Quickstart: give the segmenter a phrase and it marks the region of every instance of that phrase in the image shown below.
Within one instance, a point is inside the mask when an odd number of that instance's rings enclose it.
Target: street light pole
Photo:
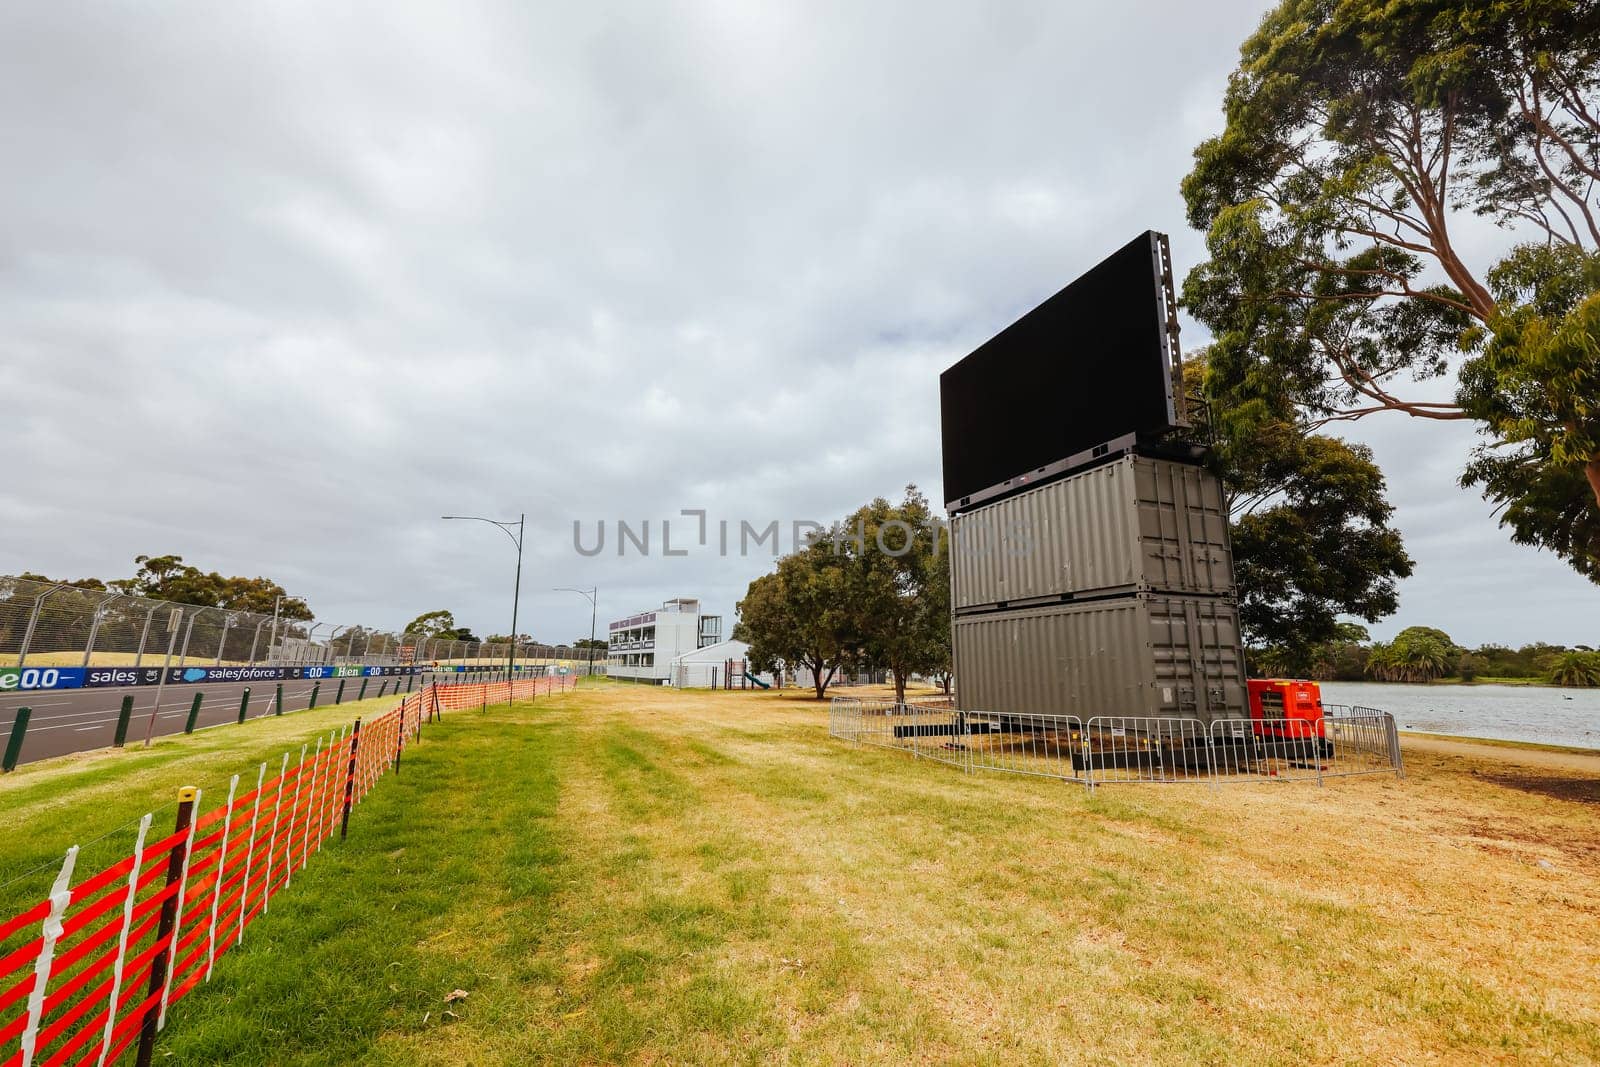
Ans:
[[[446,515],[441,519],[450,520],[459,520],[482,521],[498,527],[510,538],[517,550],[516,576],[514,588],[513,611],[508,657],[508,681],[514,680],[515,660],[520,592],[520,577],[522,560],[525,520],[524,512],[515,525],[517,532],[513,535],[511,531],[512,524],[508,521],[503,522],[482,517]]]
[[[588,649],[588,674],[592,679],[595,645],[595,637],[597,602],[597,587],[586,590],[570,587],[557,587],[554,591],[570,591],[585,596],[591,602],[591,630]]]

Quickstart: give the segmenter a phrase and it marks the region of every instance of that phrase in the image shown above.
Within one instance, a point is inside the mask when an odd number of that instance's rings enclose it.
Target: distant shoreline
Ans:
[[[1600,775],[1600,749],[1517,742],[1401,730],[1401,742],[1404,750],[1429,753],[1438,756],[1454,756],[1528,765],[1563,772],[1575,772],[1586,775]]]
[[[1600,758],[1600,748],[1532,742],[1452,734],[1410,729],[1400,726],[1399,730],[1403,738],[1409,738],[1436,741],[1467,743],[1491,747],[1580,755]]]

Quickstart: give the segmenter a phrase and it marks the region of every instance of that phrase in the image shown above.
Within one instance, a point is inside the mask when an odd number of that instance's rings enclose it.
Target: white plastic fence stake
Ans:
[[[326,837],[324,830],[327,823],[331,799],[322,795],[318,790],[325,787],[333,777],[332,771],[337,770],[338,756],[334,753],[342,753],[343,740],[349,726],[340,727],[337,743],[330,738],[329,747],[331,764],[330,773],[323,775],[320,766],[317,773],[321,776],[322,782],[321,786],[314,785],[313,791],[316,795],[315,804],[316,842],[315,851],[320,852]],[[307,830],[309,835],[312,826],[308,820]],[[311,850],[307,849],[307,862]]]
[[[342,801],[341,775],[346,763],[348,748],[347,742],[351,731],[348,725],[341,729],[338,743],[334,750],[336,754],[331,758],[327,777],[328,797],[323,809],[328,829],[326,837],[331,837],[333,827],[337,824]]]
[[[303,778],[307,745],[303,743],[297,770],[296,791],[291,808],[289,823],[286,833],[285,862],[285,890],[290,886],[295,868],[294,859],[294,845],[295,813],[298,809],[298,800]],[[317,743],[320,748],[320,736]]]
[[[206,982],[210,979],[214,966],[216,954],[216,933],[227,854],[234,802],[239,776],[236,774],[231,777],[226,809],[223,819],[222,836],[219,845],[217,865],[214,877],[214,887],[208,935]]]
[[[278,779],[278,788],[275,795],[272,829],[269,835],[266,870],[263,882],[263,895],[262,912],[266,913],[270,899],[272,863],[278,828],[278,818],[281,808],[281,800],[289,755],[286,751],[283,758]]]
[[[53,884],[49,897],[50,909],[43,923],[41,945],[34,969],[34,983],[27,1001],[27,1022],[20,1040],[21,1067],[31,1067],[36,1047],[46,991],[52,969],[56,945],[63,933],[62,918],[71,900],[70,883],[79,849],[73,845],[66,852],[63,864]]]
[[[308,807],[305,828],[302,838],[301,858],[300,869],[304,869],[313,850],[311,841],[314,826],[318,837],[316,847],[320,850],[321,840],[321,827],[324,814],[325,802],[321,793],[324,775],[321,763],[323,738],[319,736],[313,759],[312,784],[308,799]],[[329,734],[328,747],[331,752],[334,745],[333,735]]]
[[[130,870],[124,904],[123,920],[119,934],[117,954],[113,965],[112,980],[107,1009],[107,1017],[97,1062],[98,1067],[104,1067],[111,1044],[116,1019],[127,949],[127,941],[131,926],[146,837],[153,815],[147,814],[141,819],[133,853],[133,862]]]
[[[235,944],[242,942],[242,935],[245,923],[245,916],[248,908],[250,876],[254,848],[257,837],[258,819],[261,802],[261,794],[266,767],[264,760],[259,769],[254,802],[246,845],[245,866],[241,890],[239,914],[236,927]]]
[[[196,788],[192,809],[195,813],[189,823],[184,855],[175,900],[174,922],[167,951],[168,963],[159,1002],[156,1031],[164,1030],[171,988],[179,961],[177,949],[183,926],[184,910],[184,899],[189,871],[193,858],[193,844],[200,819],[198,813],[201,805],[202,791]]]

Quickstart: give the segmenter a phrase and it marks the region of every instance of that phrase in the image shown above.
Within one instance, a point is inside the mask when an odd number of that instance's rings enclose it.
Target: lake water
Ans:
[[[1478,737],[1600,749],[1600,689],[1569,689],[1488,685],[1416,685],[1369,683],[1327,682],[1321,684],[1325,703],[1367,706],[1391,712],[1401,729],[1469,737]]]

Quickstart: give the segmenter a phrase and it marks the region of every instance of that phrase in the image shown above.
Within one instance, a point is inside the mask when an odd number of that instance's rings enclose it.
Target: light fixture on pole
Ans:
[[[596,608],[597,587],[586,590],[573,587],[557,587],[555,591],[570,591],[585,596],[591,602],[591,630],[588,649],[588,675],[592,678],[595,645]]]
[[[517,623],[520,594],[520,577],[523,548],[523,536],[525,520],[524,512],[516,524],[481,517],[446,515],[442,519],[457,520],[482,521],[498,527],[511,539],[517,551],[516,577],[514,587],[513,609],[508,658],[508,681],[514,680],[515,662],[515,651],[517,639]],[[516,534],[511,533],[513,524],[516,529]]]

